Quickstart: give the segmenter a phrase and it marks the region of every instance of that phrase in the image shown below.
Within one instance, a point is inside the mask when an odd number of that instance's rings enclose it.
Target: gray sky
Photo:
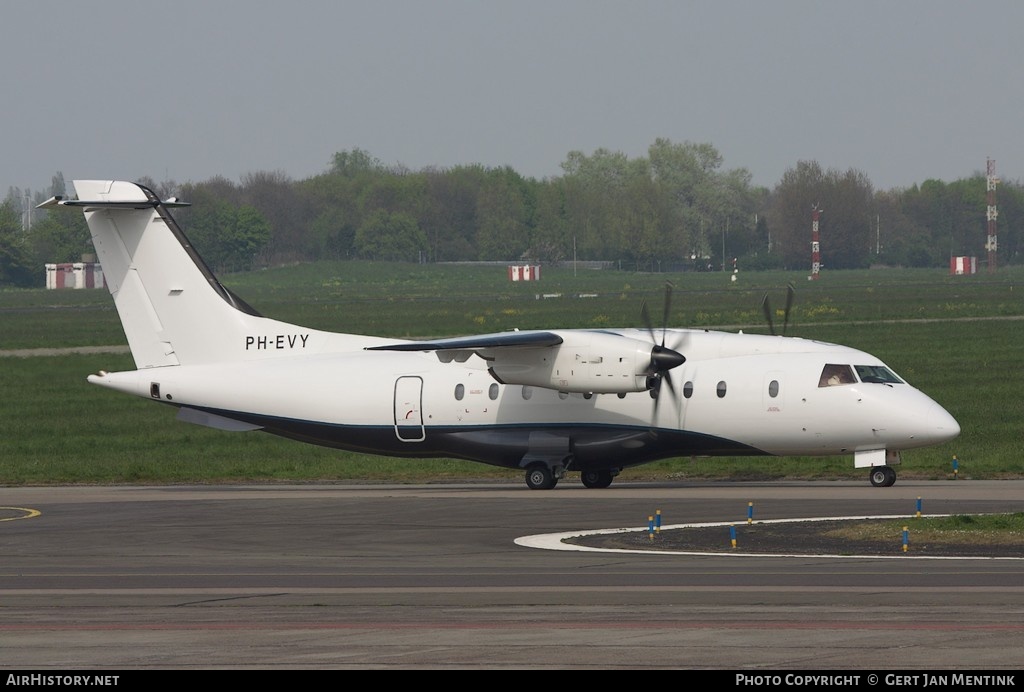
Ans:
[[[990,156],[1003,180],[1020,181],[1024,164],[1024,47],[1024,1],[862,0],[630,0],[448,0],[134,1],[0,0],[0,133],[0,200],[11,186],[44,191],[58,170],[66,178],[139,178],[197,183],[219,174],[237,182],[248,172],[280,171],[297,180],[326,171],[335,152],[360,148],[384,162],[416,169],[478,163],[488,167],[510,166],[527,177],[559,176],[568,151],[606,149],[639,158],[657,138],[711,144],[723,155],[723,169],[747,168],[755,185],[773,186],[801,160],[815,160],[825,168],[862,171],[878,190],[908,186],[933,178],[949,181],[983,172]]]

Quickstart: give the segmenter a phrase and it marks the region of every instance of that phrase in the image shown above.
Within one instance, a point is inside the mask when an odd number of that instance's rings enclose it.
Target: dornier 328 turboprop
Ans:
[[[178,419],[228,431],[262,431],[318,445],[395,457],[464,459],[523,471],[529,488],[550,489],[569,472],[578,473],[587,488],[606,488],[623,469],[664,458],[694,456],[852,455],[855,466],[867,468],[873,485],[891,486],[901,451],[950,441],[961,432],[957,421],[935,401],[900,378],[876,356],[853,348],[794,337],[691,329],[645,328],[518,331],[426,341],[415,341],[314,330],[263,317],[218,281],[168,211],[182,202],[160,200],[152,190],[131,182],[75,180],[76,199],[53,198],[39,206],[82,208],[137,369],[89,375],[90,382],[178,408]]]

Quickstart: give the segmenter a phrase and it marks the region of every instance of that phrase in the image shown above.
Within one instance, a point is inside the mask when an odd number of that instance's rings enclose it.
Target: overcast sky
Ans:
[[[12,185],[44,192],[58,170],[66,178],[106,178],[201,182],[219,174],[237,182],[248,172],[279,171],[298,181],[327,170],[335,152],[360,148],[381,161],[414,169],[472,164],[508,166],[531,178],[557,177],[568,152],[606,149],[641,158],[656,138],[712,144],[723,156],[723,169],[747,168],[755,185],[773,186],[801,160],[816,160],[823,168],[864,172],[877,190],[908,186],[933,178],[949,181],[983,172],[990,156],[1003,180],[1020,181],[1024,167],[1024,1],[862,0],[631,0],[401,0],[256,2],[227,0],[122,1],[0,0],[0,200]]]

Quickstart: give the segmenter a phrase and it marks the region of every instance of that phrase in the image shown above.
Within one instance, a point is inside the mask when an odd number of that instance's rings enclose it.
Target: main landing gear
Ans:
[[[883,465],[870,468],[869,473],[869,478],[872,485],[876,487],[890,487],[896,482],[896,472],[891,466]]]
[[[551,467],[543,463],[533,463],[526,471],[525,479],[528,487],[534,490],[543,490],[555,488],[560,477],[564,474],[564,469],[557,477]]]
[[[608,488],[616,474],[612,470],[604,469],[605,470],[587,471],[581,472],[581,480],[583,485],[587,488]]]
[[[525,476],[527,486],[531,489],[538,490],[553,489],[564,475],[566,467],[562,465],[553,466],[540,462],[535,462],[527,468]],[[603,469],[581,471],[581,482],[587,488],[606,488],[610,486],[613,480],[619,473],[619,469]]]

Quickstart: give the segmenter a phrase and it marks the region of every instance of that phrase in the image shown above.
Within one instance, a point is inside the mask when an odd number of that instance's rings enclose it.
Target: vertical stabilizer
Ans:
[[[145,186],[121,181],[74,181],[78,200],[53,199],[41,206],[65,205],[82,207],[104,275],[115,303],[137,368],[206,363],[267,356],[246,348],[255,335],[296,332],[295,327],[263,318],[219,283],[168,212],[168,207],[182,205],[172,200],[164,202]],[[302,343],[310,346],[308,337]]]

